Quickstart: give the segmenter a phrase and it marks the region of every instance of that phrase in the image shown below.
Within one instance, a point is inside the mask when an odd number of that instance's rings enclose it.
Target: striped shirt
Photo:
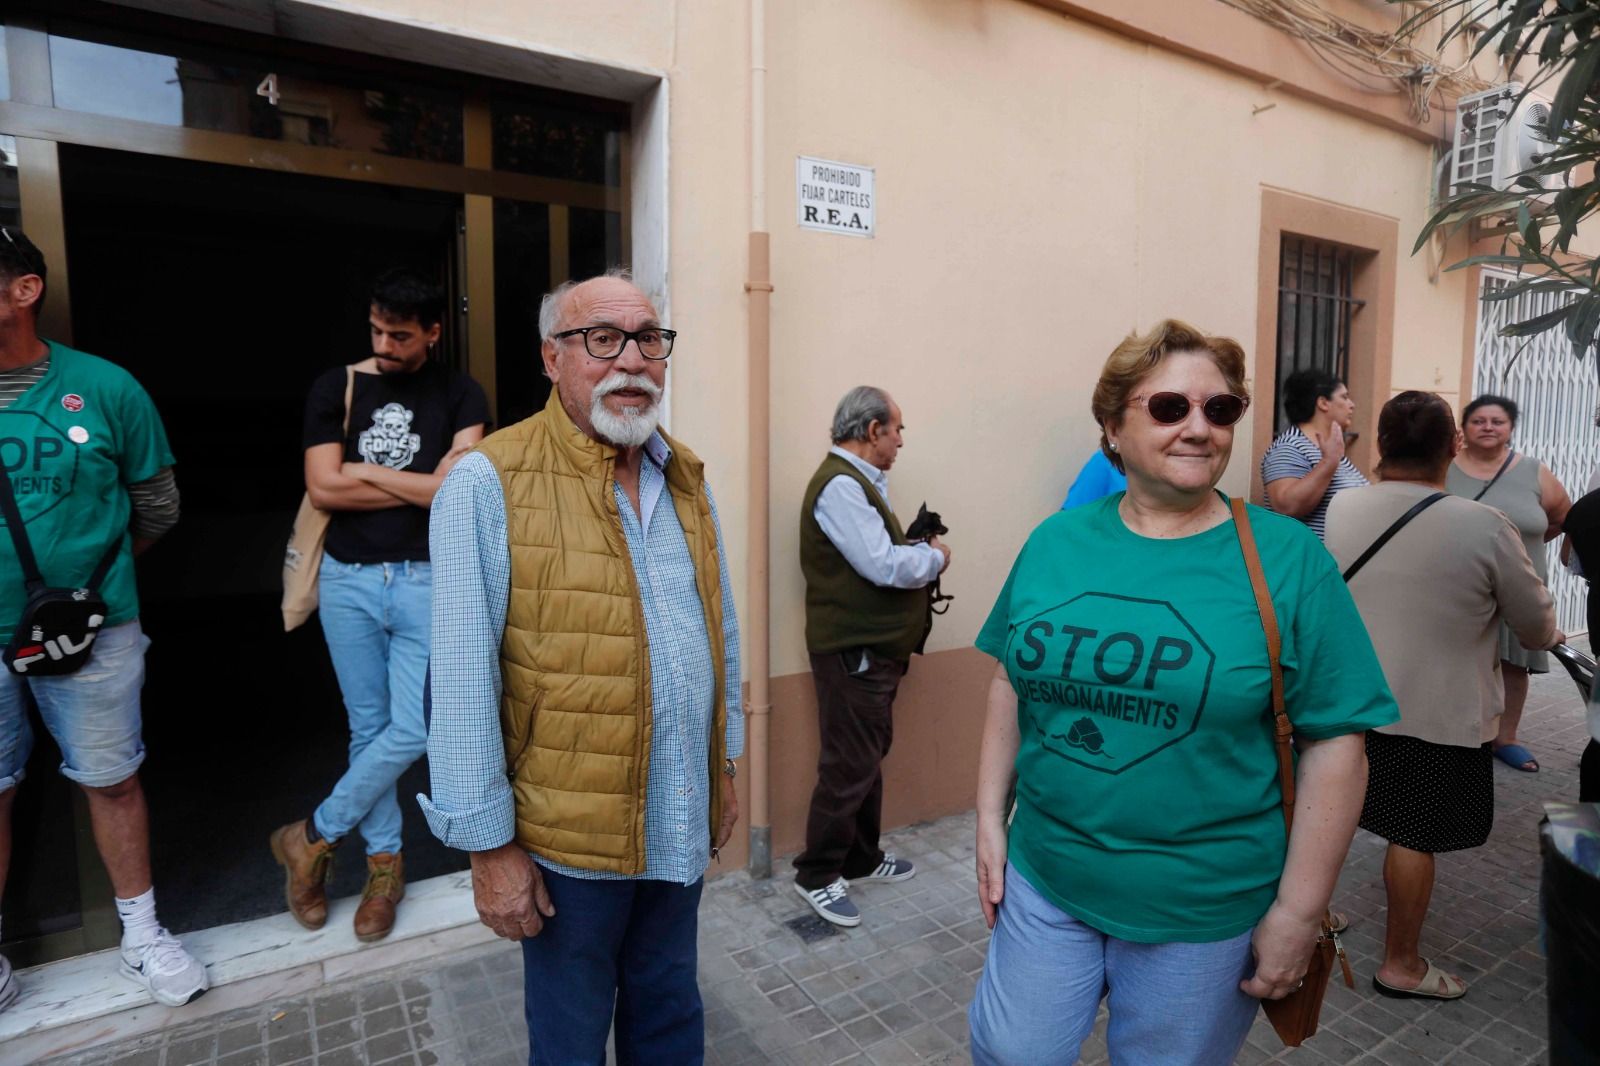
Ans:
[[[0,370],[0,410],[8,408],[18,399],[44,377],[51,365],[48,349],[47,354],[35,363],[12,369]]]
[[[499,717],[501,683],[499,653],[508,605],[510,568],[504,495],[499,476],[487,457],[472,452],[450,471],[434,500],[429,524],[433,577],[431,722],[428,748],[433,796],[417,796],[433,833],[448,846],[473,852],[501,846],[514,838],[514,808]],[[696,588],[693,562],[675,507],[664,494],[669,447],[658,433],[645,444],[637,513],[619,485],[613,489],[640,595],[650,659],[653,730],[645,808],[646,869],[638,878],[690,884],[702,877],[710,860],[709,789],[714,786],[708,767],[714,681],[703,606]],[[742,755],[744,726],[740,700],[740,646],[725,549],[718,552],[722,590],[727,755]],[[541,865],[579,879],[628,879],[630,875],[570,868],[536,856]],[[708,487],[718,544],[725,544]]]
[[[1264,485],[1283,479],[1299,479],[1309,474],[1322,460],[1321,448],[1296,426],[1290,426],[1274,440],[1262,458],[1262,479]],[[1324,539],[1326,514],[1329,504],[1336,493],[1344,489],[1367,486],[1369,482],[1347,457],[1342,457],[1327,489],[1315,509],[1299,519],[1311,527],[1320,539]],[[1270,493],[1267,502],[1271,508]]]

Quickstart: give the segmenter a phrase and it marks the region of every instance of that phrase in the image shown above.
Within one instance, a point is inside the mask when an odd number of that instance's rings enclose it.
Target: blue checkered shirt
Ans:
[[[508,603],[510,568],[504,495],[498,474],[486,456],[472,452],[452,469],[435,497],[429,524],[433,573],[431,718],[428,748],[433,796],[417,796],[432,831],[447,846],[470,851],[489,850],[514,839],[514,808],[499,717],[501,682],[499,656]],[[650,657],[653,729],[645,813],[646,869],[639,877],[688,885],[702,877],[711,857],[708,820],[709,742],[714,687],[712,659],[693,563],[676,510],[664,493],[670,449],[658,433],[647,442],[640,475],[638,514],[619,486],[613,488],[641,599]],[[727,752],[732,759],[742,755],[744,726],[740,702],[740,643],[724,549],[719,553],[726,666]],[[541,865],[576,878],[624,879],[631,875],[571,868],[537,857]],[[706,489],[719,545],[723,543],[714,500]]]

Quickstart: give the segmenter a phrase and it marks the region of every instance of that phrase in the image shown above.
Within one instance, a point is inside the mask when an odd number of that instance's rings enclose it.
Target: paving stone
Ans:
[[[809,1005],[811,1001],[798,986],[791,983],[766,994],[767,998],[778,1010],[787,1015],[803,1009]]]
[[[319,1054],[358,1042],[361,1036],[359,1020],[355,1017],[317,1028],[315,1035],[316,1046]]]
[[[314,1012],[317,1027],[354,1017],[359,1013],[359,1005],[357,996],[354,990],[337,992],[319,997],[314,1000]]]
[[[878,1012],[876,1017],[889,1031],[897,1035],[904,1035],[922,1024],[922,1017],[907,1004],[895,1003]]]
[[[217,1066],[267,1066],[266,1049],[259,1047],[241,1050],[225,1056],[218,1056],[215,1061]]]
[[[357,1045],[348,1045],[326,1052],[319,1052],[316,1062],[317,1066],[366,1066]]]
[[[267,1060],[270,1066],[285,1066],[309,1058],[314,1054],[314,1050],[310,1033],[297,1033],[280,1040],[274,1040],[267,1045]]]
[[[403,1055],[412,1054],[413,1047],[408,1033],[404,1028],[368,1037],[364,1043],[363,1049],[369,1063],[377,1063]]]
[[[242,1050],[260,1048],[263,1043],[260,1023],[252,1021],[220,1030],[217,1035],[216,1053],[219,1057],[235,1053]]]
[[[397,1000],[393,1005],[384,1007],[370,1013],[364,1013],[361,1018],[362,1029],[365,1036],[372,1037],[407,1027],[408,1022],[406,1014]]]
[[[281,1004],[267,1008],[264,1030],[265,1039],[270,1042],[292,1034],[308,1032],[312,1028],[311,1019],[311,1009],[307,1003],[298,1001],[293,1003]]]
[[[819,1004],[819,1010],[838,1026],[843,1026],[870,1013],[869,1009],[853,994],[845,993]]]
[[[163,1061],[168,1066],[198,1066],[211,1063],[215,1057],[216,1035],[212,1033],[199,1036],[192,1036],[168,1045]]]

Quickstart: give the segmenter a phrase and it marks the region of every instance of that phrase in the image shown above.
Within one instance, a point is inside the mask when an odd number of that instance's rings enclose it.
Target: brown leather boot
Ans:
[[[371,942],[384,938],[390,933],[395,923],[397,906],[404,896],[403,865],[402,854],[398,853],[380,853],[367,856],[368,874],[361,901],[354,918],[354,930],[359,942]]]
[[[270,844],[273,857],[286,871],[285,891],[288,908],[297,922],[308,930],[321,929],[327,920],[328,908],[326,885],[332,874],[333,850],[338,844],[321,838],[314,844],[307,840],[307,822],[303,819],[278,828],[270,835]]]

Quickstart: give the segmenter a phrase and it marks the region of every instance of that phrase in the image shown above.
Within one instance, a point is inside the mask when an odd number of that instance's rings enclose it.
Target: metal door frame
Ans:
[[[461,298],[452,316],[464,329],[465,371],[485,389],[491,411],[496,410],[494,201],[506,199],[545,204],[550,212],[550,260],[552,285],[570,275],[569,217],[572,207],[619,213],[622,262],[630,261],[632,220],[631,130],[621,137],[621,184],[615,187],[494,170],[488,79],[477,79],[486,87],[466,93],[463,105],[463,161],[457,165],[259,139],[244,135],[168,126],[55,108],[47,25],[38,14],[18,14],[2,19],[11,98],[0,102],[0,134],[15,138],[22,225],[50,265],[50,298],[40,312],[39,332],[72,344],[70,265],[67,254],[59,145],[68,144],[278,172],[458,193],[463,200],[455,259],[460,269],[453,292]],[[120,927],[109,879],[98,857],[83,797],[74,789],[74,832],[83,925],[15,944],[12,959],[19,965],[80,954],[117,942]]]

